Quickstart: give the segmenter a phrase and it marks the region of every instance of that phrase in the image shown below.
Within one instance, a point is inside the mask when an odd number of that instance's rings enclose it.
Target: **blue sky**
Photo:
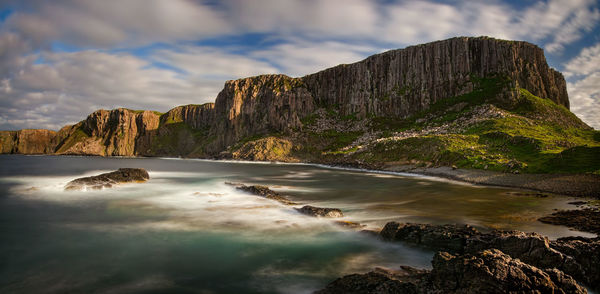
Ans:
[[[41,128],[58,129],[63,125],[77,122],[96,109],[121,107],[165,111],[177,105],[213,101],[226,80],[267,73],[282,73],[294,76],[300,76],[342,63],[356,62],[370,55],[392,49],[458,36],[489,36],[498,38],[529,41],[543,48],[551,66],[563,72],[567,79],[572,111],[595,128],[600,128],[600,8],[597,0],[450,1],[334,0],[231,0],[211,1],[189,0],[13,0],[0,0],[0,129]]]

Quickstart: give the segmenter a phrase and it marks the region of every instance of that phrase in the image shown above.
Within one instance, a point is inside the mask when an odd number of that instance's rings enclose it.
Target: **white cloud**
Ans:
[[[129,0],[125,1],[113,0],[59,0],[55,1],[37,1],[35,5],[30,5],[25,13],[17,12],[10,16],[6,22],[8,29],[18,32],[28,39],[34,40],[39,43],[59,40],[66,43],[89,47],[103,47],[139,45],[156,42],[165,42],[194,39],[213,36],[231,31],[231,27],[225,16],[208,5],[204,5],[198,2],[183,0]]]
[[[299,40],[291,40],[291,41],[251,53],[251,56],[257,59],[264,59],[279,67],[283,73],[292,76],[301,76],[319,71],[339,64],[356,62],[373,53],[377,53],[378,49],[374,47],[359,45],[351,45],[339,42],[310,42]]]
[[[202,102],[201,96],[210,97],[208,93],[202,93],[202,87],[178,76],[172,71],[150,67],[148,62],[127,54],[109,54],[96,51],[83,51],[72,53],[44,53],[45,64],[32,64],[22,69],[10,79],[3,80],[2,89],[11,89],[0,96],[0,114],[4,126],[32,127],[57,129],[64,124],[79,121],[92,111],[101,108],[127,107],[137,109],[148,109],[165,111],[178,104]]]
[[[585,122],[596,129],[600,129],[600,72],[596,72],[579,81],[567,84],[571,102],[571,111],[579,117]]]
[[[571,111],[581,118],[585,122],[596,129],[600,129],[600,43],[583,49],[579,54],[564,65],[566,71],[565,76],[570,77],[576,81],[567,84],[567,88],[569,93],[569,98],[571,101]]]
[[[559,54],[564,46],[578,40],[595,27],[600,19],[597,0],[557,0],[539,1],[527,6],[516,7],[496,1],[390,1],[350,0],[227,0],[210,2],[199,0],[60,0],[50,1],[38,0],[16,1],[12,3],[16,11],[0,26],[0,128],[43,127],[56,128],[65,123],[79,120],[97,108],[125,107],[164,110],[177,105],[212,101],[226,80],[259,74],[279,72],[294,76],[300,76],[342,63],[352,63],[390,47],[396,48],[461,35],[486,35],[501,38],[526,40],[539,43],[549,51]],[[591,124],[589,110],[597,106],[593,84],[600,62],[600,44],[585,50],[565,66],[566,76],[581,79],[569,84],[573,110]],[[239,49],[235,38],[248,33],[260,33],[266,42]],[[159,49],[147,52],[143,57],[132,56],[129,50],[156,43],[165,44]],[[79,52],[63,53],[50,51],[54,42],[87,49]],[[226,39],[225,46],[195,46],[193,42],[212,37]],[[184,74],[153,66],[160,63],[183,70]],[[122,53],[107,53],[118,48]]]
[[[576,80],[568,85],[569,97],[571,101],[571,111],[578,115],[584,121],[596,129],[600,129],[600,43],[581,50],[580,54],[569,61],[563,66],[566,70],[565,75]]]
[[[569,77],[581,75],[588,75],[594,72],[600,72],[600,43],[596,44],[596,45],[583,49],[579,55],[568,62],[564,66],[565,70],[565,76]]]

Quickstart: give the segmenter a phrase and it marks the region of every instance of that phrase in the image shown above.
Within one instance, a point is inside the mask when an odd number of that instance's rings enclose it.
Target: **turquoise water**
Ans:
[[[545,198],[524,197],[507,194],[509,189],[470,186],[432,178],[331,169],[307,165],[291,165],[141,158],[61,157],[48,156],[0,156],[0,293],[164,293],[310,293],[343,274],[368,271],[378,266],[392,268],[402,265],[429,268],[432,252],[380,241],[355,231],[342,228],[327,220],[300,215],[288,206],[237,191],[225,182],[268,185],[299,203],[342,209],[346,216],[343,220],[360,222],[370,228],[377,228],[389,221],[440,223],[468,223],[484,228],[516,229],[539,232],[554,237],[584,234],[537,222],[537,217],[550,213],[554,208],[568,207],[569,198],[556,196]],[[99,191],[63,191],[64,185],[74,178],[114,170],[120,167],[140,167],[148,170],[152,178],[146,183],[125,185]]]

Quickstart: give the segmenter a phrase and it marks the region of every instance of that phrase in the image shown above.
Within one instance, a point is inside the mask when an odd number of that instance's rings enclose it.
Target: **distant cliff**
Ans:
[[[412,137],[453,133],[465,136],[488,130],[498,115],[519,116],[524,120],[522,126],[543,122],[559,128],[573,128],[590,131],[589,127],[568,111],[569,101],[563,75],[548,66],[541,48],[526,42],[500,40],[486,37],[459,37],[377,54],[357,63],[341,65],[299,78],[282,75],[262,75],[227,82],[214,103],[179,106],[163,114],[150,111],[136,111],[125,109],[99,110],[89,115],[85,120],[56,132],[41,130],[26,130],[0,133],[1,153],[72,154],[114,156],[170,156],[255,158],[297,161],[358,162],[384,162],[391,158],[375,158],[364,150],[375,150],[379,143],[394,137],[404,143]],[[572,147],[571,137],[562,136],[548,149],[558,152]],[[439,158],[420,158],[416,155],[407,155],[401,158],[413,162],[456,163],[458,159],[441,162]],[[488,123],[476,131],[467,129]],[[511,137],[523,132],[508,132]],[[467,125],[461,123],[472,115]],[[461,121],[460,126],[450,126]]]

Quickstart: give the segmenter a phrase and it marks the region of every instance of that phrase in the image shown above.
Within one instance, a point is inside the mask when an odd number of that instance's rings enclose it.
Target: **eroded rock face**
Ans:
[[[149,179],[149,175],[146,170],[139,168],[121,168],[116,171],[111,172],[89,177],[78,178],[66,184],[65,190],[96,190],[106,188],[110,188],[118,184],[138,182],[144,182]]]
[[[530,43],[500,40],[484,37],[475,38],[459,37],[390,51],[372,56],[360,62],[347,65],[341,65],[304,77],[303,81],[319,104],[332,105],[339,105],[342,114],[357,113],[361,118],[368,115],[383,116],[407,116],[428,108],[433,103],[442,99],[468,93],[473,89],[474,77],[480,78],[493,76],[498,73],[507,75],[514,85],[525,89],[537,96],[550,99],[568,108],[569,104],[565,81],[562,75],[547,65],[542,49]],[[506,99],[514,99],[511,93],[507,93]]]
[[[215,111],[216,121],[210,132],[217,138],[209,147],[214,152],[220,151],[246,137],[261,134],[265,134],[276,131],[285,132],[302,127],[301,118],[313,112],[315,108],[313,97],[303,83],[301,79],[293,78],[283,75],[263,75],[226,82],[224,88],[218,95],[215,102]]]
[[[408,293],[412,294],[431,293],[563,293],[588,293],[573,278],[556,269],[541,269],[522,262],[496,249],[478,251],[472,254],[454,255],[447,252],[437,252],[432,261],[433,268],[431,271],[417,270],[407,267],[397,271],[380,269],[364,274],[349,275],[338,279],[329,284],[325,289],[315,292],[322,294],[353,293]]]
[[[336,208],[325,208],[310,206],[311,205],[306,205],[300,208],[296,208],[297,211],[303,214],[316,217],[321,217],[332,218],[343,217],[343,214],[341,210]]]

